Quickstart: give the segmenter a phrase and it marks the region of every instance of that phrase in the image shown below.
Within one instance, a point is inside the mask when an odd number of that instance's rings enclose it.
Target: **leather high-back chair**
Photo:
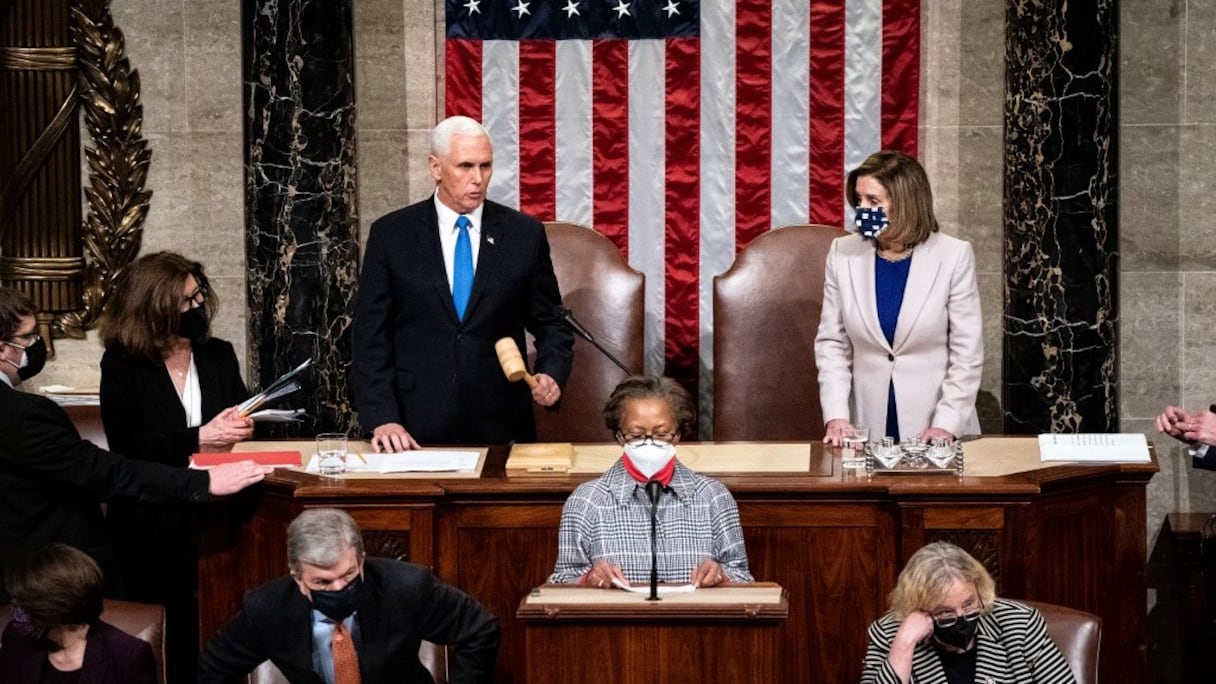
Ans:
[[[729,270],[714,278],[713,383],[713,440],[720,441],[778,440],[807,441],[822,439],[823,429],[814,346],[822,305],[826,257],[832,240],[843,235],[839,228],[822,225],[800,225],[777,228],[756,238],[739,253]]]
[[[138,603],[105,598],[100,619],[107,623],[150,644],[152,648],[157,668],[158,681],[162,684],[166,682],[167,670],[164,639],[165,629],[165,610],[162,605]],[[3,603],[0,607],[0,633],[6,627],[10,619],[11,606]]]
[[[418,657],[431,674],[436,684],[445,684],[449,681],[447,670],[447,654],[445,646],[426,641],[422,641]],[[288,680],[277,667],[270,661],[265,661],[248,676],[248,684],[288,684]]]
[[[1049,635],[1060,650],[1080,684],[1094,684],[1098,683],[1099,657],[1101,634],[1101,618],[1094,614],[1054,604],[1018,599],[1019,602],[1036,609],[1043,615]]]
[[[544,224],[564,305],[595,339],[635,373],[643,371],[644,275],[628,266],[617,248],[610,240],[589,228],[573,223],[552,222]],[[612,390],[627,377],[626,373],[587,342],[575,335],[573,368],[556,411],[533,405],[539,441],[584,442],[605,442],[613,439],[602,418],[603,407]],[[535,359],[534,343],[529,335],[528,356]]]

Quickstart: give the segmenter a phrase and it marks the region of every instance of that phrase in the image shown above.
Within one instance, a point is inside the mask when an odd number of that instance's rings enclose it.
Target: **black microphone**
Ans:
[[[632,376],[634,373],[624,364],[598,342],[594,338],[587,329],[582,326],[575,318],[571,309],[563,305],[558,305],[555,310],[556,315],[570,328],[579,336],[591,344],[602,354],[628,375]]]
[[[657,553],[657,506],[663,487],[659,481],[651,479],[644,487],[651,504],[650,527],[651,541],[650,595],[647,600],[652,601],[661,600],[658,596]]]

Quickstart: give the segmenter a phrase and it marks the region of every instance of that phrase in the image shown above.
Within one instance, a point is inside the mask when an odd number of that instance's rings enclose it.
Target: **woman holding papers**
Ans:
[[[752,582],[736,502],[723,484],[685,468],[675,456],[680,435],[692,426],[696,407],[686,390],[670,378],[634,376],[617,385],[604,408],[605,422],[623,448],[623,455],[598,479],[580,485],[566,501],[560,521],[558,558],[549,583],[574,583],[603,588],[647,584],[651,575],[651,504],[647,484],[657,496],[654,511],[657,517],[656,550],[658,581],[707,587],[729,582]]]
[[[850,427],[870,427],[872,437],[947,439],[980,432],[975,410],[983,358],[981,313],[972,247],[966,242],[940,233],[932,207],[932,196],[926,172],[916,160],[897,151],[881,151],[870,156],[847,177],[846,199],[856,210],[857,232],[835,239],[827,256],[822,310],[815,346],[822,412],[825,420],[825,442],[838,446]]]
[[[1043,616],[1033,608],[995,596],[995,582],[982,564],[961,548],[946,542],[935,542],[919,549],[909,560],[890,596],[890,612],[869,626],[869,644],[863,664],[862,684],[906,684],[913,681],[949,684],[995,681],[1028,684],[1071,684],[1077,682],[1061,652],[1048,635]]]
[[[110,449],[127,457],[185,467],[193,453],[203,451],[227,451],[253,434],[253,422],[238,415],[235,405],[248,396],[231,343],[210,336],[210,325],[219,303],[209,287],[202,265],[173,252],[160,252],[141,257],[127,267],[108,302],[101,321],[101,338],[106,350],[101,361],[100,399],[103,423]],[[191,681],[197,653],[196,561],[190,507],[180,504],[117,500],[110,503],[107,520],[117,550],[127,599],[167,605],[169,662],[182,669],[171,681]]]

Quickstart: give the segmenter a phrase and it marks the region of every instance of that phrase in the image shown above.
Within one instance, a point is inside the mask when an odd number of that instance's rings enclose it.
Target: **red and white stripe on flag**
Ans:
[[[702,436],[708,435],[712,366],[712,279],[730,266],[737,251],[759,234],[783,225],[813,222],[840,226],[845,219],[843,176],[872,152],[888,147],[916,155],[919,81],[920,0],[566,0],[562,3],[518,0],[448,0],[446,4],[445,111],[480,119],[492,135],[496,164],[489,197],[543,219],[584,223],[612,240],[633,267],[646,274],[646,372],[670,375],[701,396]]]

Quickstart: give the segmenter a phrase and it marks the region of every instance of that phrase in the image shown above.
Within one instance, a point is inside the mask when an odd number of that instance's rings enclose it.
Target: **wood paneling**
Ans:
[[[1065,465],[1000,477],[878,476],[871,479],[845,472],[816,444],[808,473],[784,476],[730,475],[720,477],[737,499],[751,566],[756,579],[780,583],[789,595],[789,614],[767,640],[785,645],[773,660],[756,657],[748,674],[717,673],[706,681],[846,682],[858,680],[868,624],[883,613],[900,568],[915,550],[928,541],[947,538],[977,553],[997,578],[1001,596],[1044,600],[1095,613],[1103,618],[1102,680],[1133,683],[1146,681],[1145,551],[1146,537],[1144,487],[1157,465]],[[568,646],[587,654],[590,676],[570,672],[567,681],[617,681],[614,644],[597,641],[592,647],[572,636],[527,635],[515,614],[521,598],[547,578],[555,562],[561,506],[572,489],[591,476],[505,477],[502,451],[492,450],[479,480],[351,480],[338,484],[298,473],[276,473],[259,490],[218,505],[205,523],[200,591],[202,634],[209,637],[236,609],[244,590],[284,572],[285,525],[303,507],[339,506],[351,511],[379,548],[409,547],[410,560],[435,567],[438,575],[482,601],[500,620],[503,631],[496,681],[508,684],[527,682],[526,638],[572,638]],[[686,639],[718,639],[724,625],[703,625]],[[663,673],[698,671],[698,662],[672,661],[663,664]],[[628,638],[657,640],[671,637],[648,626]]]

